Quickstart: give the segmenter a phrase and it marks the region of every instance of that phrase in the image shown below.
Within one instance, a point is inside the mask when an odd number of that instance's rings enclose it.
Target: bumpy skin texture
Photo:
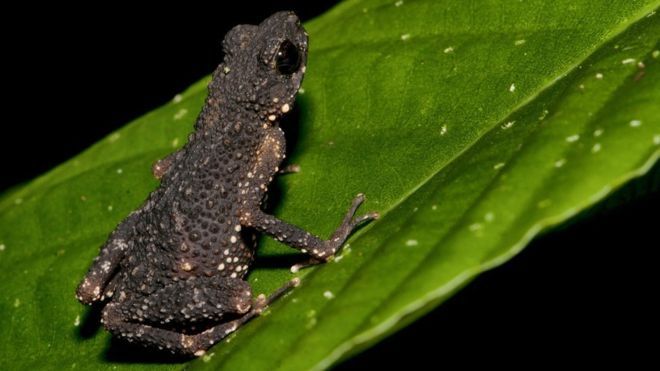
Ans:
[[[104,326],[114,335],[131,341],[185,355],[198,355],[258,314],[273,300],[298,283],[295,278],[267,298],[262,295],[253,300],[250,286],[244,279],[254,258],[256,231],[268,234],[310,256],[309,264],[324,262],[334,255],[357,225],[378,216],[374,212],[358,218],[352,217],[364,196],[358,195],[338,229],[329,240],[324,240],[264,213],[261,207],[267,188],[284,157],[285,149],[284,135],[278,125],[279,119],[291,109],[305,70],[307,47],[307,36],[297,17],[292,12],[278,12],[258,25],[240,25],[233,28],[223,40],[225,58],[214,73],[205,105],[186,146],[153,165],[154,176],[162,180],[160,187],[151,194],[142,207],[130,214],[112,233],[78,288],[76,297],[83,303],[105,302],[102,315]]]

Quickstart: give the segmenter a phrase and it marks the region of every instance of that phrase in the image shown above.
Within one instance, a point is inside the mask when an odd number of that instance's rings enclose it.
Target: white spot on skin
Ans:
[[[183,118],[188,112],[188,110],[184,108],[182,108],[176,113],[175,114],[173,117],[174,120],[179,120]]]
[[[121,174],[123,173],[123,169],[122,168],[118,168],[116,171],[117,174]]]
[[[642,122],[639,120],[631,120],[629,123],[630,127],[637,127],[641,126]]]
[[[227,74],[232,70],[228,67],[226,65],[223,69],[223,71],[226,75]]]
[[[274,115],[270,115],[269,117],[268,115],[268,120],[271,121],[275,121],[277,117]]]
[[[236,232],[240,232],[241,230],[241,225],[236,225],[234,229]]]
[[[514,125],[516,121],[510,121],[506,123],[502,125],[501,124],[501,128],[504,130],[506,130],[510,128]]]
[[[575,134],[565,138],[565,140],[570,143],[576,142],[581,137],[577,134]]]
[[[181,94],[176,94],[173,98],[173,100],[172,98],[173,103],[177,103],[181,102],[183,98]]]
[[[451,46],[450,46],[446,48],[442,51],[446,54],[452,53],[454,52],[454,48]]]
[[[632,64],[636,62],[636,59],[632,58],[629,58],[622,60],[621,64]]]
[[[598,73],[595,75],[596,79],[600,79],[599,80],[603,79],[603,75],[602,73]]]
[[[74,321],[74,326],[77,327],[80,325],[80,315],[77,315]]]
[[[554,164],[555,167],[557,168],[561,168],[566,162],[566,160],[564,159],[559,159],[561,160],[557,160]]]
[[[284,113],[285,113],[289,112],[290,108],[289,104],[285,104],[281,107],[281,111]]]
[[[591,149],[592,154],[593,153],[596,153],[600,151],[601,149],[601,144],[599,143],[595,143]]]
[[[513,93],[514,92],[516,88],[515,83],[512,83],[509,88],[509,92]]]
[[[526,42],[526,40],[524,39],[519,39],[520,40],[516,40],[514,43],[515,46],[519,46],[525,44]]]
[[[496,170],[497,170],[504,167],[506,164],[503,162],[501,162],[496,164],[492,167]]]
[[[232,243],[236,243],[237,241],[237,240],[236,236],[231,235],[233,236],[230,237],[230,242]]]
[[[447,132],[447,125],[443,125],[441,128],[440,133],[440,135],[445,135]]]
[[[418,241],[413,239],[409,239],[411,240],[407,240],[405,244],[407,245],[405,246],[416,246],[418,245]]]
[[[408,41],[406,40],[410,39],[410,34],[402,34],[401,36],[401,40],[404,41]]]
[[[218,266],[218,270],[222,271],[223,269],[224,271],[225,267],[224,263],[222,263]]]
[[[323,294],[324,297],[329,300],[333,299],[335,297],[333,293],[332,292],[328,290],[327,292],[326,290]]]

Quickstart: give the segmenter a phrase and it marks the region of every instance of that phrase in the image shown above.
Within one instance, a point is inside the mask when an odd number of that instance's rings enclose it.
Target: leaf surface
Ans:
[[[302,272],[304,284],[265,313],[188,366],[193,369],[321,369],[381,338],[435,306],[481,272],[507,260],[543,229],[564,221],[598,201],[631,178],[644,174],[660,155],[660,89],[658,1],[558,1],[550,5],[541,1],[373,1],[346,1],[307,25],[311,43],[308,69],[298,103],[299,120],[286,124],[298,126],[289,161],[301,165],[301,173],[279,178],[280,195],[275,215],[325,237],[332,232],[355,193],[363,192],[369,197],[362,210],[378,210],[383,217],[355,234],[337,261]],[[19,369],[47,364],[57,368],[180,369],[185,365],[157,358],[146,362],[138,356],[127,360],[115,354],[106,331],[93,331],[95,320],[72,294],[108,233],[158,185],[150,174],[150,164],[183,144],[205,97],[207,79],[195,85],[171,103],[140,118],[49,173],[0,198],[0,310],[0,363]],[[287,267],[293,251],[266,237],[261,242],[260,263],[249,277],[256,292],[270,292],[292,277]]]

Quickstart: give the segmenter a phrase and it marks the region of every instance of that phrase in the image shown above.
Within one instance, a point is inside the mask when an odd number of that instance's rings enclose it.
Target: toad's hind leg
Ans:
[[[94,260],[85,277],[78,287],[76,292],[76,296],[79,301],[85,304],[91,304],[102,299],[107,284],[114,275],[117,267],[125,255],[132,237],[135,223],[140,212],[138,211],[131,214],[117,226],[101,249],[100,253]]]
[[[135,342],[160,349],[166,349],[176,354],[192,356],[202,356],[207,349],[227,336],[254,317],[258,315],[271,303],[290,289],[298,284],[300,280],[296,278],[266,298],[262,294],[253,302],[251,306],[247,306],[243,315],[237,319],[217,325],[197,334],[187,334],[164,328],[158,327],[158,322],[164,325],[168,325],[173,322],[181,323],[181,319],[173,318],[162,312],[163,309],[167,310],[173,308],[161,308],[155,312],[165,315],[160,320],[153,317],[154,313],[145,319],[138,310],[143,311],[142,300],[131,300],[127,302],[111,302],[104,308],[102,321],[107,329],[114,334],[131,342]],[[191,319],[204,320],[203,314],[209,314],[215,307],[202,306],[198,308],[196,306],[181,302],[186,307],[193,311],[183,313],[178,310],[169,310],[174,315],[182,314],[186,316],[186,320],[191,323]]]

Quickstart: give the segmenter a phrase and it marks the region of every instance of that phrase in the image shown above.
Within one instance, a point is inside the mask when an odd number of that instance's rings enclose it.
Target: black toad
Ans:
[[[138,210],[131,213],[112,233],[76,291],[78,300],[86,304],[107,300],[102,313],[102,322],[111,333],[127,340],[185,355],[199,355],[262,311],[269,303],[298,282],[295,278],[267,298],[263,295],[253,298],[251,288],[244,279],[254,258],[257,232],[265,233],[311,256],[308,264],[323,262],[333,257],[355,227],[378,216],[375,212],[354,219],[354,214],[364,198],[361,194],[355,198],[342,223],[327,241],[262,212],[261,205],[271,181],[284,157],[285,139],[277,121],[291,109],[305,71],[308,38],[296,15],[290,12],[278,12],[258,25],[240,25],[233,28],[223,40],[224,60],[213,74],[208,97],[187,144],[182,149],[155,163],[153,173],[162,183]]]

